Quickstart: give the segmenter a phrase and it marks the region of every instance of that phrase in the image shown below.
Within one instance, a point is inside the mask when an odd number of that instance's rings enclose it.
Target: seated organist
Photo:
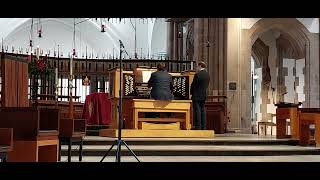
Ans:
[[[151,98],[157,100],[171,100],[173,99],[172,88],[172,77],[165,69],[165,64],[163,63],[161,63],[157,65],[157,71],[152,73],[150,78],[148,82],[148,87],[151,88]]]
[[[151,92],[150,95],[151,99],[160,100],[170,100],[174,99],[174,97],[172,93],[173,86],[172,83],[172,76],[166,71],[164,63],[159,63],[157,66],[157,71],[152,73],[150,78],[148,82],[148,87],[151,88]],[[158,113],[146,113],[146,117],[160,117],[160,114]],[[167,113],[168,116],[170,116],[170,113]]]

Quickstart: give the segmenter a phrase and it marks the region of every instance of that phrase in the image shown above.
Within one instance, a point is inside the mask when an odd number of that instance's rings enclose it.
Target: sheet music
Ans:
[[[142,71],[142,80],[144,83],[148,83],[148,82],[150,78],[152,73],[154,72],[152,71]]]

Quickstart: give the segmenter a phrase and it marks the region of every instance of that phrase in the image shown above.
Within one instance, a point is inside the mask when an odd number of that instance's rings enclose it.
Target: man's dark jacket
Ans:
[[[209,74],[206,70],[201,70],[201,71],[195,74],[193,81],[191,85],[191,90],[192,100],[201,101],[205,101],[207,97],[207,90],[209,83],[210,79]]]
[[[158,100],[169,100],[173,99],[173,96],[171,92],[172,88],[172,76],[166,71],[158,71],[152,73],[150,78],[148,82],[148,87],[152,87],[151,94],[151,98]]]

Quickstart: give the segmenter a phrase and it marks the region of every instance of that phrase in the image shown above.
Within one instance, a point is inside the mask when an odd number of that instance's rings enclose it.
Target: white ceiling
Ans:
[[[75,42],[76,50],[80,56],[86,52],[86,47],[88,54],[92,52],[96,57],[97,53],[99,57],[105,56],[105,57],[119,54],[119,38],[123,42],[127,52],[132,57],[135,51],[134,45],[135,47],[135,32],[129,18],[122,19],[120,23],[119,18],[111,18],[108,22],[106,18],[101,20],[106,26],[106,32],[102,33],[101,31],[101,23],[100,19],[96,20],[92,19],[76,25],[76,38]],[[33,37],[34,47],[39,46],[45,51],[50,50],[51,54],[53,50],[57,50],[59,44],[59,50],[63,52],[64,57],[67,57],[69,52],[72,52],[73,44],[74,21],[79,22],[87,18],[41,18],[42,32],[42,38],[39,38],[37,34],[38,18],[33,18]],[[138,56],[144,57],[148,55],[156,54],[161,52],[166,51],[166,25],[167,25],[164,18],[150,18],[146,19],[134,18],[130,18],[134,26],[136,21],[136,48]],[[13,45],[16,49],[20,48],[27,49],[29,43],[31,27],[31,18],[0,18],[0,36],[3,40],[4,45],[9,47],[9,51]],[[157,26],[156,31],[154,30],[153,26]]]

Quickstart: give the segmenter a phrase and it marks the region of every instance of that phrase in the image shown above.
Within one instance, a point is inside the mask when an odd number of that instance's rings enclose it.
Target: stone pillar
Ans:
[[[168,29],[168,49],[169,59],[174,60],[182,60],[183,58],[183,27],[181,23],[172,21],[173,22],[169,22]]]
[[[172,22],[168,22],[168,27],[167,25],[168,29],[167,28],[168,32],[167,35],[168,33],[167,49],[169,59],[173,59],[173,54],[174,50],[173,52],[174,36],[174,23]]]
[[[226,86],[227,54],[227,19],[225,18],[195,18],[194,23],[194,59],[196,62],[203,61],[207,64],[207,69],[210,75],[210,81],[208,91],[208,95],[226,95]]]

